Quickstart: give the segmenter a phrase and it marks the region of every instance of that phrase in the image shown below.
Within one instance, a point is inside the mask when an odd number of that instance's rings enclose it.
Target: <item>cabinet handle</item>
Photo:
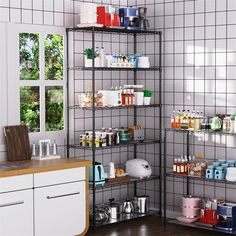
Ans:
[[[47,196],[47,199],[51,199],[65,197],[69,196],[78,195],[80,194],[80,192],[76,192],[74,193],[59,195],[51,196]]]
[[[16,202],[8,203],[4,204],[0,204],[0,207],[7,207],[11,206],[24,204],[24,201],[18,201]]]

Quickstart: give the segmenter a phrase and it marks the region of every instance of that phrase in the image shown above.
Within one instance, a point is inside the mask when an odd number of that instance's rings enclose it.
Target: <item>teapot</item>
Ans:
[[[222,120],[218,117],[217,116],[212,118],[211,129],[214,131],[219,131],[221,129],[222,125]]]
[[[123,204],[122,209],[123,213],[129,214],[134,212],[134,207],[132,202],[130,201],[132,200],[127,199]]]

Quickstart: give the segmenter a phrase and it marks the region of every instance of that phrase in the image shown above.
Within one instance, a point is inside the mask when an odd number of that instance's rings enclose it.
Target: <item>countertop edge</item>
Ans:
[[[82,160],[71,158],[60,158],[62,159],[53,160],[37,161],[31,160],[33,166],[27,167],[21,167],[4,170],[0,171],[0,178],[15,176],[23,175],[40,173],[44,172],[60,170],[73,168],[84,167],[89,167],[92,163],[91,161],[87,160]],[[35,163],[39,162],[39,166],[36,166]]]

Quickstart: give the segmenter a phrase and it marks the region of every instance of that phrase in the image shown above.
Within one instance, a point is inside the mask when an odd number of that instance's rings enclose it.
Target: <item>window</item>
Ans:
[[[30,132],[36,135],[41,134],[45,137],[49,132],[52,139],[52,132],[65,132],[65,90],[66,86],[65,69],[65,29],[54,27],[50,28],[46,27],[30,26],[21,25],[19,26],[12,26],[8,35],[11,45],[8,46],[10,56],[8,64],[16,66],[8,68],[11,87],[9,89],[10,94],[17,95],[10,98],[11,105],[15,104],[18,106],[10,108],[11,119],[13,124],[24,123],[28,126]]]

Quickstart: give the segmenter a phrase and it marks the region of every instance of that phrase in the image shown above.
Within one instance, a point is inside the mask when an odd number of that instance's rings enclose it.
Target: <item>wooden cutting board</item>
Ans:
[[[29,139],[28,130],[27,126],[23,125],[19,125],[17,126],[7,126],[4,128],[4,132],[6,139],[7,153],[8,153],[7,157],[8,161],[13,161],[30,160],[31,158],[31,152]]]

